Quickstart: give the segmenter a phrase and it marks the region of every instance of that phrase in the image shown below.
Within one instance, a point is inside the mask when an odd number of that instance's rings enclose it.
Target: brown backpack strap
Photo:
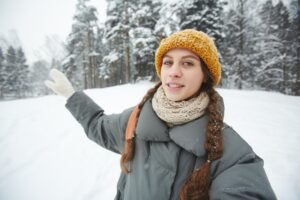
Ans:
[[[125,140],[129,140],[133,138],[134,138],[136,126],[139,112],[140,112],[140,108],[137,106],[136,106],[130,116],[128,121],[125,135]]]

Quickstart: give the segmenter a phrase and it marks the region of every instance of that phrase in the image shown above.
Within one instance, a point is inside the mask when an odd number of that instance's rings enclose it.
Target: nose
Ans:
[[[182,73],[181,70],[179,63],[174,63],[170,69],[169,74],[170,77],[181,77]]]

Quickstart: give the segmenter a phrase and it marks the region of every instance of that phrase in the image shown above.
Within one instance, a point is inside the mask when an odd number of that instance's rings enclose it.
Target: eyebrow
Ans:
[[[193,58],[197,60],[201,60],[196,56],[192,55],[185,55],[187,56],[183,56],[181,59],[189,58]],[[172,58],[174,57],[168,55],[167,53],[163,58],[167,57]]]
[[[201,60],[196,56],[192,55],[189,55],[181,57],[184,58],[193,58],[197,60]]]

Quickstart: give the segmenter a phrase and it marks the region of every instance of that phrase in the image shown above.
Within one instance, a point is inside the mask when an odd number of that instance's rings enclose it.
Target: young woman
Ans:
[[[117,153],[121,154],[121,164],[122,172],[118,182],[116,199],[121,200],[194,200],[213,199],[217,200],[260,199],[271,200],[276,198],[263,168],[263,160],[255,154],[250,146],[230,127],[223,122],[224,108],[222,99],[214,88],[219,83],[221,76],[221,67],[218,57],[218,52],[212,39],[203,32],[187,29],[173,34],[162,41],[155,54],[155,65],[157,73],[161,81],[154,88],[149,90],[140,103],[134,108],[130,108],[119,114],[105,115],[103,109],[82,92],[75,92],[67,78],[60,71],[52,70],[50,74],[55,82],[49,81],[45,84],[55,92],[68,98],[66,107],[83,127],[88,137],[105,148]]]

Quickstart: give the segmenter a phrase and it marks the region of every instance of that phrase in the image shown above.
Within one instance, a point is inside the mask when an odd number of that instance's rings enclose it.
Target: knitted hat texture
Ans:
[[[171,49],[180,48],[188,49],[197,55],[202,59],[207,66],[209,71],[211,75],[215,86],[219,84],[221,77],[221,66],[219,62],[218,56],[218,52],[213,40],[209,36],[203,32],[190,29],[185,30],[174,33],[168,37],[162,40],[159,47],[156,52],[155,57],[155,65],[157,74],[160,78],[160,73],[161,69],[163,56]]]

